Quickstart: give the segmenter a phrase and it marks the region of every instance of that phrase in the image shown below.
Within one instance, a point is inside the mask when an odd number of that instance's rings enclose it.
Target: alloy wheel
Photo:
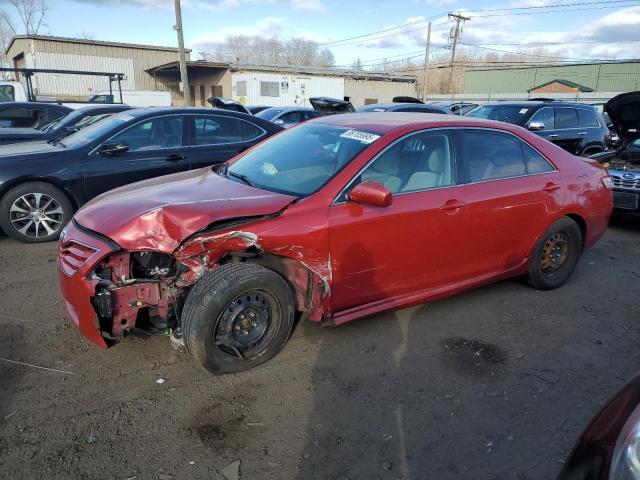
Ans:
[[[54,234],[60,230],[63,224],[63,211],[62,207],[56,199],[44,193],[38,193],[34,192],[25,194],[17,198],[10,207],[9,214],[11,223],[15,230],[27,237],[38,238],[46,237]]]

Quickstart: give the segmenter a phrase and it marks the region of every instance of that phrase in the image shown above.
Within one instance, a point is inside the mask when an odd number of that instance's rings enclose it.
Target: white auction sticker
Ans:
[[[527,108],[523,108],[518,112],[521,114],[525,114],[528,110]]]
[[[340,135],[342,138],[346,138],[359,141],[366,144],[369,144],[381,137],[378,135],[366,132],[354,130],[348,130]]]

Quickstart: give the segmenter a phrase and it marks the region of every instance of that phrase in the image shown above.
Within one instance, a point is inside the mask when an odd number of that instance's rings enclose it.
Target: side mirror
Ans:
[[[115,142],[111,143],[105,143],[101,145],[98,151],[101,155],[107,155],[109,156],[121,154],[126,152],[129,150],[129,146],[123,142]]]
[[[393,196],[390,190],[380,183],[372,181],[366,181],[357,185],[349,192],[348,196],[353,201],[362,204],[380,207],[387,207],[391,205],[393,200]]]
[[[545,129],[545,124],[542,122],[538,122],[531,122],[528,127],[529,130],[532,131],[541,131]]]
[[[276,119],[273,123],[277,124],[278,125],[284,125],[284,120],[280,119]]]

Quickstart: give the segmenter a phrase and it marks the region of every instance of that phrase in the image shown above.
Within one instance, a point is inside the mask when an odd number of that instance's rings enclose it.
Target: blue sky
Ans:
[[[185,41],[195,52],[207,49],[224,39],[226,35],[243,34],[276,35],[284,38],[299,36],[324,43],[407,24],[411,26],[347,45],[331,48],[339,65],[351,63],[358,56],[364,62],[387,57],[408,55],[423,49],[426,36],[426,23],[413,23],[451,10],[469,12],[471,19],[464,27],[463,41],[501,50],[527,51],[506,43],[554,42],[559,45],[546,46],[545,54],[566,58],[636,58],[640,43],[610,43],[617,40],[640,40],[640,5],[640,0],[619,0],[592,5],[590,10],[575,11],[578,7],[564,7],[551,14],[544,14],[534,7],[552,4],[577,3],[577,0],[528,0],[499,2],[454,0],[182,0]],[[174,23],[173,0],[53,0],[45,33],[63,36],[76,36],[84,32],[94,39],[176,46],[176,37],[172,27]],[[432,38],[436,48],[445,44],[451,22],[441,18],[434,26]],[[515,7],[530,7],[517,13],[538,12],[534,15],[512,15],[505,11],[481,12],[476,10]],[[465,47],[470,51],[479,47]]]

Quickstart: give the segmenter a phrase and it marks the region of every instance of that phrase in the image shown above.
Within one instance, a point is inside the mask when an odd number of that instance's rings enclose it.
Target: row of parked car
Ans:
[[[0,173],[0,226],[7,234],[26,242],[48,241],[57,238],[64,222],[72,212],[91,198],[109,189],[146,178],[200,167],[206,164],[220,163],[283,129],[323,115],[356,112],[349,101],[325,98],[309,99],[314,108],[246,106],[236,101],[213,97],[208,100],[216,109],[157,109],[135,112],[128,106],[120,104],[90,106],[75,110],[55,103],[9,102],[0,105],[0,142],[3,167]],[[410,97],[396,97],[392,103],[367,105],[358,109],[358,113],[412,112],[460,115],[501,121],[521,126],[579,156],[595,156],[610,169],[616,188],[614,195],[615,207],[637,212],[640,189],[639,146],[637,139],[638,94],[634,92],[617,97],[604,107],[610,125],[594,106],[546,99],[517,102],[499,102],[483,105],[461,102],[437,102],[425,103]],[[94,156],[119,157],[119,162],[95,162]]]

